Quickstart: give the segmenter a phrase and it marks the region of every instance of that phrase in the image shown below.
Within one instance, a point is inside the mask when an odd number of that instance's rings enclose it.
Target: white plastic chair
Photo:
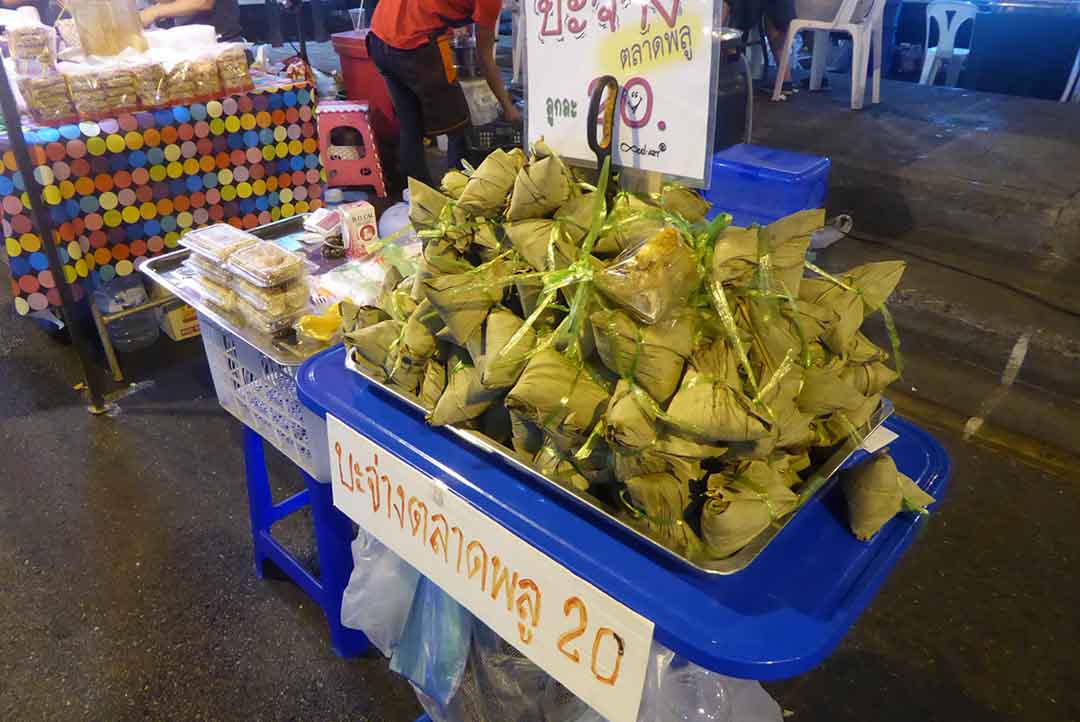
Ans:
[[[1064,103],[1070,101],[1080,103],[1080,83],[1077,82],[1080,77],[1080,50],[1078,50],[1076,58],[1062,96],[1060,102]]]
[[[866,86],[866,74],[872,46],[873,55],[872,104],[880,103],[880,88],[883,45],[882,28],[885,0],[843,0],[831,20],[826,20],[801,17],[791,21],[778,67],[785,67],[790,61],[791,51],[795,36],[801,31],[810,29],[815,32],[810,81],[810,90],[820,90],[825,71],[829,46],[829,35],[833,32],[842,32],[851,36],[853,44],[851,95],[851,109],[856,110],[863,108]],[[782,100],[782,76],[778,76],[774,89],[773,100]]]
[[[955,87],[958,83],[960,73],[968,58],[974,41],[974,23],[978,10],[976,6],[970,3],[951,0],[936,0],[927,4],[927,19],[926,54],[924,60],[920,84],[925,85],[933,83],[943,63],[947,65],[947,86]],[[972,21],[972,33],[968,48],[954,47],[959,28],[968,21]],[[929,46],[931,29],[935,22],[938,27],[939,38],[937,46]]]

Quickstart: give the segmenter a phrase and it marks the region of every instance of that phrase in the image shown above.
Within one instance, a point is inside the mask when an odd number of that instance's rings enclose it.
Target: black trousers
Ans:
[[[448,168],[460,168],[460,162],[465,156],[465,130],[469,123],[468,107],[461,89],[448,70],[445,60],[434,41],[414,50],[402,50],[389,46],[373,33],[369,33],[367,40],[369,54],[386,83],[400,126],[399,165],[404,176],[411,177],[433,186],[438,186],[432,179],[427,165],[423,141],[423,137],[445,134],[448,138]]]

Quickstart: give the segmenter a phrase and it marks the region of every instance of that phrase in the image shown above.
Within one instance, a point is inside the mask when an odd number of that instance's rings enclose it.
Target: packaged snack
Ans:
[[[135,76],[136,94],[140,107],[144,109],[158,108],[168,103],[168,93],[164,65],[160,62],[147,59],[135,63],[130,67]]]
[[[67,80],[72,100],[80,117],[89,120],[115,116],[120,113],[138,110],[138,101],[135,75],[130,68],[119,64],[61,63],[60,68],[62,73]]]
[[[70,96],[67,83],[64,77],[58,74],[34,77],[17,76],[18,87],[26,102],[29,112],[37,122],[54,124],[73,121],[78,117]]]
[[[184,264],[198,276],[208,278],[221,285],[231,287],[234,282],[234,275],[227,268],[196,253],[192,253]]]
[[[219,53],[216,60],[222,91],[226,94],[231,94],[249,91],[254,87],[249,68],[245,47],[243,43],[227,43],[219,46]]]
[[[303,258],[271,242],[263,241],[254,245],[240,249],[229,257],[229,266],[232,271],[256,286],[265,288],[279,285],[297,278],[305,272],[305,266]]]
[[[307,309],[310,297],[310,290],[305,278],[301,278],[274,287],[264,288],[252,284],[243,278],[235,277],[232,287],[238,296],[257,309],[269,316],[283,316]]]
[[[366,258],[369,252],[367,248],[368,244],[378,239],[376,216],[374,208],[371,204],[365,201],[342,205],[337,209],[341,219],[342,234],[347,250],[347,255],[351,258]]]
[[[268,335],[277,335],[287,333],[293,326],[306,312],[306,307],[296,312],[280,316],[275,316],[262,312],[242,298],[238,298],[237,307],[249,327],[258,332]]]
[[[32,75],[41,75],[51,73],[55,68],[57,39],[53,28],[40,24],[18,25],[8,28],[7,35],[10,53],[16,64],[16,70],[19,74]]]
[[[216,60],[213,55],[205,52],[198,55],[179,57],[165,67],[169,103],[193,102],[212,99],[222,95]]]
[[[207,277],[203,276],[190,281],[197,291],[208,301],[214,305],[225,311],[231,311],[235,309],[237,302],[236,295],[231,288],[219,284]]]
[[[228,259],[230,255],[243,248],[257,244],[259,240],[256,236],[236,228],[228,224],[216,224],[207,227],[190,231],[181,238],[179,243],[190,250],[216,264],[224,264]]]

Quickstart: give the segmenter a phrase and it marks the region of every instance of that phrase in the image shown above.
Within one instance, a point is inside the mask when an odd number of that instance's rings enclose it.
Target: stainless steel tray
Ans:
[[[469,444],[499,457],[506,463],[574,500],[591,511],[604,517],[674,559],[706,574],[725,575],[733,574],[747,568],[754,560],[798,513],[802,507],[790,513],[762,532],[738,552],[730,557],[700,563],[682,556],[658,542],[642,531],[628,524],[591,496],[576,492],[542,475],[516,458],[505,448],[489,443],[468,430],[451,426],[444,427]],[[839,471],[860,446],[850,438],[835,449],[824,462],[814,469],[807,479],[806,486],[817,486],[810,501],[824,494],[835,482]],[[352,361],[352,351],[346,351],[346,367],[366,379],[384,392],[406,404],[426,417],[427,411],[415,398],[390,388],[366,373]],[[883,397],[882,404],[866,426],[859,430],[864,438],[879,427],[895,411],[892,403]]]
[[[301,342],[291,335],[286,337],[272,337],[249,328],[239,315],[223,311],[212,304],[189,282],[194,276],[182,263],[191,255],[189,249],[184,248],[149,259],[140,265],[140,271],[156,283],[164,287],[217,325],[238,336],[264,354],[277,364],[288,367],[297,367],[310,357],[327,346]],[[267,240],[276,240],[302,231],[305,214],[292,217],[261,226],[251,230],[252,234]],[[309,259],[325,270],[341,261],[329,261],[309,255]]]

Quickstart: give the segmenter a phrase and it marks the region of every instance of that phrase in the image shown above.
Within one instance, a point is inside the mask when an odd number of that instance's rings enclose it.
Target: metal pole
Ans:
[[[53,227],[48,214],[42,204],[41,188],[34,175],[34,167],[29,155],[16,102],[12,93],[4,63],[0,61],[0,104],[18,167],[21,172],[30,204],[35,227],[41,237],[48,264],[61,299],[67,327],[81,364],[92,413],[103,413],[107,408],[98,367],[94,359],[92,340],[85,334],[77,321],[77,303],[66,280],[53,237]]]

